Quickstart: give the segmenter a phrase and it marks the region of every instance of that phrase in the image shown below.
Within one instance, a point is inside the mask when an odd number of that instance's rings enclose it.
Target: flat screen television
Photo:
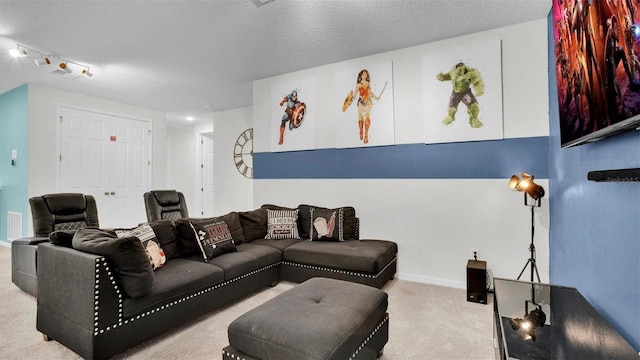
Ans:
[[[640,6],[638,0],[553,0],[553,22],[560,128],[561,147],[564,148],[602,139],[609,136],[640,127],[640,42]]]

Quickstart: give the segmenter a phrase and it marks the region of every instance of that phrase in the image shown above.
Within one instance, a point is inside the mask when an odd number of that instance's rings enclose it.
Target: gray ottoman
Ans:
[[[382,290],[365,285],[327,278],[312,278],[281,294],[239,317],[230,324],[228,329],[229,345],[223,349],[223,359],[236,360],[247,359],[278,360],[295,359],[299,360],[344,359],[374,359],[380,356],[388,338],[387,294]]]

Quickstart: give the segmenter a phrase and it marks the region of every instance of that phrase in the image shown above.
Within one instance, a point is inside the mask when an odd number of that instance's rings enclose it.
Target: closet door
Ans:
[[[150,189],[150,157],[149,150],[150,127],[148,122],[132,119],[121,118],[112,116],[110,141],[111,145],[110,154],[110,202],[110,220],[114,225],[121,224],[129,224],[125,226],[133,226],[146,221],[146,213],[144,203],[143,194]]]
[[[66,107],[61,107],[60,122],[60,192],[75,192],[92,195],[96,198],[100,227],[131,227],[146,221],[143,195],[150,187],[150,126],[148,122]]]
[[[60,192],[68,192],[90,194],[96,198],[99,220],[102,227],[107,221],[107,211],[103,210],[108,204],[110,187],[109,186],[109,138],[110,120],[107,115],[63,107],[60,116],[60,156],[59,161],[60,173]]]

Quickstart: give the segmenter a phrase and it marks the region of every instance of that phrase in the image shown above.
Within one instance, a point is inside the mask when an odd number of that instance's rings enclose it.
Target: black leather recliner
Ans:
[[[57,194],[49,194],[29,199],[32,217],[34,236],[15,240],[11,243],[12,259],[12,282],[22,290],[37,297],[37,248],[38,244],[49,241],[49,236],[53,231],[64,230],[73,231],[82,228],[99,228],[98,214],[96,202],[94,196],[75,193],[61,193]]]
[[[147,217],[148,222],[167,219],[172,220],[176,220],[180,218],[189,218],[186,202],[183,193],[172,190],[153,190],[144,194],[144,198]]]

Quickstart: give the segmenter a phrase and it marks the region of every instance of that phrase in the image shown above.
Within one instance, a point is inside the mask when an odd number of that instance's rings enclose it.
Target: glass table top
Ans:
[[[628,343],[588,302],[575,288],[497,278],[494,281],[494,304],[496,315],[496,322],[506,358],[530,359],[640,359],[638,353]]]

